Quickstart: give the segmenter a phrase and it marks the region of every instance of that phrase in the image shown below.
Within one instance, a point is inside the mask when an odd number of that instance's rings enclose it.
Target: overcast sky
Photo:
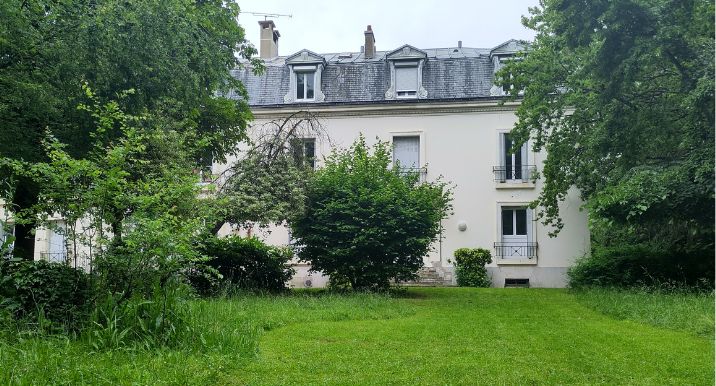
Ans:
[[[531,40],[535,34],[521,25],[521,15],[528,15],[528,8],[538,4],[538,0],[473,1],[469,0],[362,0],[358,1],[318,0],[295,1],[285,0],[237,0],[242,11],[269,13],[291,14],[293,18],[283,17],[272,17],[281,35],[279,42],[279,55],[290,55],[304,48],[320,53],[359,51],[364,42],[364,32],[368,24],[372,25],[375,36],[377,50],[392,50],[404,44],[410,44],[418,48],[456,47],[458,40],[462,40],[464,47],[490,48],[512,38]],[[258,48],[259,36],[258,21],[264,17],[242,13],[238,20],[246,30],[248,39]]]

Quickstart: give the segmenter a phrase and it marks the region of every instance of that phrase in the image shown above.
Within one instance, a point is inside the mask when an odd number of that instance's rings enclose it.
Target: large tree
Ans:
[[[76,157],[84,157],[98,138],[110,143],[123,135],[118,125],[102,132],[96,132],[95,118],[76,106],[88,102],[82,86],[85,82],[100,100],[118,100],[122,111],[156,120],[194,137],[194,158],[199,162],[224,159],[245,136],[246,124],[251,115],[245,98],[226,98],[230,89],[245,97],[243,86],[229,74],[239,63],[239,57],[249,58],[256,51],[245,39],[243,30],[237,22],[239,10],[235,3],[218,0],[64,0],[9,0],[0,3],[0,90],[0,156],[23,161],[42,161],[44,157],[41,141],[47,130],[68,146],[67,150]],[[2,169],[0,176],[5,180],[3,196],[9,199],[14,210],[24,210],[36,203],[41,191],[31,180]],[[16,254],[31,259],[34,240],[31,231],[35,224],[31,222],[16,224]],[[260,63],[253,62],[253,68],[261,69]]]
[[[548,154],[542,172],[545,186],[538,199],[542,220],[558,231],[563,226],[559,213],[559,203],[573,186],[578,187],[586,202],[596,243],[648,243],[677,251],[708,251],[714,247],[714,3],[706,0],[613,1],[544,0],[523,19],[524,25],[536,31],[536,37],[527,54],[504,67],[498,77],[513,85],[513,98],[522,98],[513,134],[522,141],[532,137],[536,149],[546,149]]]

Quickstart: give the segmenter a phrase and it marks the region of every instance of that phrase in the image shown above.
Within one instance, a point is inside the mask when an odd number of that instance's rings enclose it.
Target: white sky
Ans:
[[[364,43],[364,32],[368,24],[372,25],[375,36],[377,51],[394,50],[404,44],[410,44],[418,48],[456,47],[458,40],[462,40],[464,47],[490,48],[512,38],[531,40],[535,34],[521,25],[521,15],[528,15],[528,8],[538,5],[538,0],[412,0],[363,0],[357,1],[317,0],[292,1],[288,0],[237,0],[242,11],[269,13],[292,14],[293,18],[283,17],[272,17],[281,35],[279,42],[279,55],[283,56],[292,54],[304,48],[319,53],[346,52],[357,52]],[[258,48],[259,36],[258,22],[264,17],[241,13],[239,23],[245,28],[248,40]]]

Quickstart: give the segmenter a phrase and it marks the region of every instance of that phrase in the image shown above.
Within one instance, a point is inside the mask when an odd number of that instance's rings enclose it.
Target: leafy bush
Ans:
[[[92,326],[85,331],[87,340],[95,350],[114,349],[134,344],[144,348],[157,347],[176,347],[182,345],[184,340],[191,339],[196,335],[195,327],[188,319],[188,302],[191,290],[185,283],[177,282],[175,277],[163,285],[155,285],[153,293],[149,297],[136,292],[130,299],[125,299],[122,293],[108,293],[99,297],[91,316]]]
[[[293,253],[289,248],[270,246],[255,237],[247,238],[236,236],[223,237],[225,238],[209,237],[203,243],[203,253],[210,258],[205,264],[210,270],[194,270],[189,279],[200,294],[206,294],[216,290],[217,286],[210,281],[212,274],[212,269],[218,271],[224,284],[243,289],[271,291],[281,291],[286,289],[286,284],[291,278],[294,272],[289,263],[293,257]]]
[[[325,167],[316,172],[307,189],[307,203],[305,212],[292,225],[292,233],[301,247],[299,254],[301,260],[309,262],[313,270],[328,274],[333,281],[337,276],[339,282],[348,281],[352,289],[382,289],[389,286],[390,280],[403,281],[415,278],[419,268],[423,266],[423,258],[439,235],[440,223],[450,209],[451,192],[444,183],[419,183],[419,173],[401,170],[397,164],[390,168],[391,157],[387,143],[378,142],[371,155],[362,135],[349,149],[335,151],[326,161]]]
[[[459,286],[474,287],[490,287],[491,280],[487,273],[485,266],[493,261],[490,250],[479,248],[459,248],[454,252],[455,260],[455,269],[457,277],[457,283]]]
[[[0,258],[0,307],[11,313],[15,318],[27,320],[31,322],[40,321],[49,321],[57,326],[72,330],[79,328],[89,315],[92,294],[89,276],[82,271],[57,263],[50,263],[46,261],[30,261],[12,260]]]
[[[714,264],[713,255],[708,258],[699,253],[673,252],[657,249],[651,246],[643,245],[627,245],[611,247],[597,247],[593,248],[592,254],[581,259],[568,271],[571,287],[596,286],[609,286],[626,287],[648,285],[663,285],[663,283],[675,283],[682,286],[705,286],[713,288]]]

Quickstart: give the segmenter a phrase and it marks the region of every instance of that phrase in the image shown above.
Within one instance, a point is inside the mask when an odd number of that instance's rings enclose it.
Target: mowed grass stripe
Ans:
[[[230,383],[269,384],[604,384],[713,384],[713,342],[688,333],[652,327],[638,322],[617,320],[584,306],[565,290],[513,289],[415,288],[408,293],[413,296],[402,300],[415,308],[415,314],[391,319],[330,322],[324,321],[293,324],[267,333],[260,341],[258,359],[225,381]]]

